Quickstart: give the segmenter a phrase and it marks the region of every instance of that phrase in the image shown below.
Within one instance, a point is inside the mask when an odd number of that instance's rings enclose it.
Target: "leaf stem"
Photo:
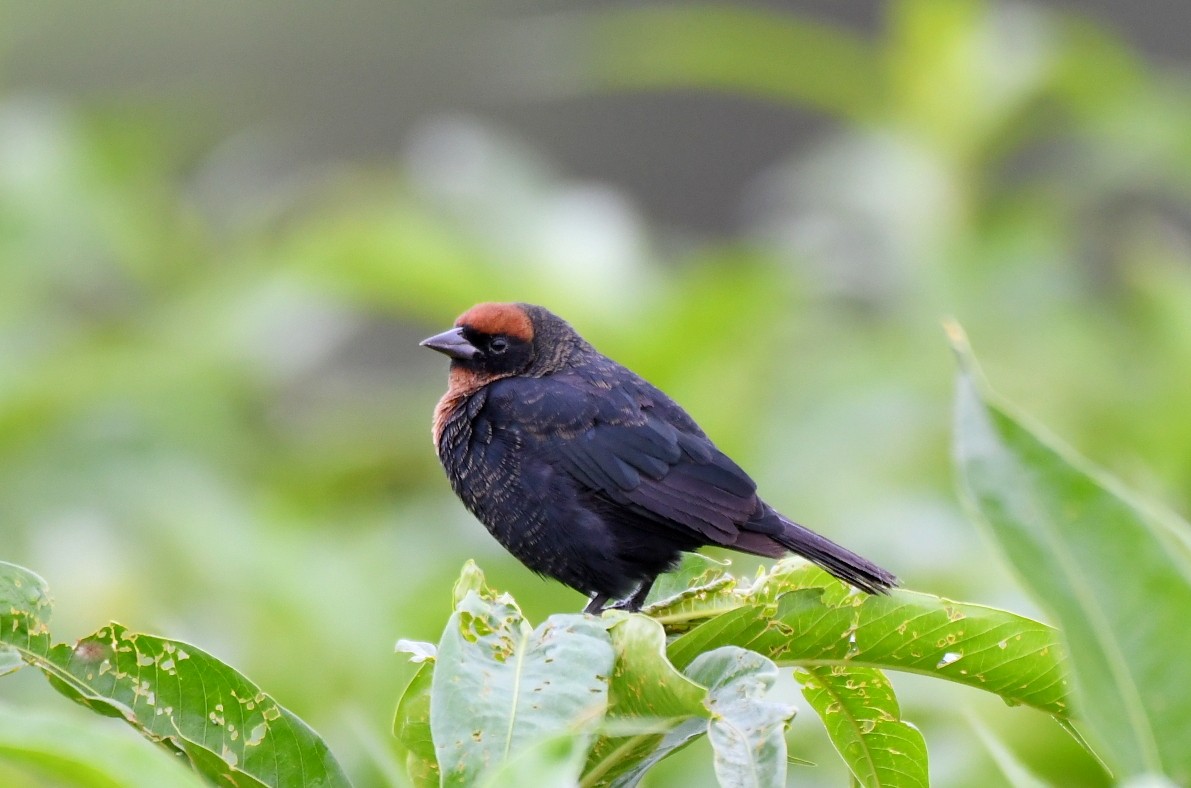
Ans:
[[[651,737],[659,735],[655,733],[638,734],[629,738],[622,744],[614,749],[581,778],[579,784],[580,788],[592,788],[616,765],[622,760],[626,754],[632,752],[637,746]]]

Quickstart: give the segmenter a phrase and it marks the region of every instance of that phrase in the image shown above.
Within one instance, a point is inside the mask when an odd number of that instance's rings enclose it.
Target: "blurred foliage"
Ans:
[[[814,142],[759,178],[742,208],[748,225],[736,238],[697,241],[656,231],[617,190],[568,178],[522,145],[475,120],[430,123],[398,161],[276,167],[275,141],[263,132],[205,143],[195,108],[107,106],[27,93],[0,96],[0,558],[38,569],[58,594],[58,637],[74,638],[105,618],[198,643],[237,667],[326,736],[357,785],[385,784],[401,772],[385,732],[393,699],[413,672],[391,653],[394,637],[435,638],[450,607],[446,590],[462,558],[476,557],[534,620],[582,606],[578,595],[532,577],[505,555],[451,497],[429,445],[429,414],[444,384],[443,363],[415,346],[476,300],[517,299],[548,304],[599,346],[670,392],[745,466],[777,507],[897,571],[910,587],[1029,612],[1030,606],[960,513],[947,464],[951,369],[938,321],[953,314],[969,328],[999,389],[1134,487],[1189,510],[1191,478],[1191,90],[1180,75],[1150,66],[1095,24],[1033,5],[958,0],[894,0],[872,39],[791,14],[698,5],[605,11],[526,22],[516,33],[553,36],[555,62],[532,65],[555,92],[713,91],[825,113],[833,122]],[[903,715],[925,731],[936,783],[981,786],[994,764],[954,710],[968,707],[1025,770],[1046,781],[1100,785],[1100,770],[1065,736],[962,689],[943,690],[897,679]],[[789,754],[821,765],[796,771],[801,782],[839,784],[826,736],[795,718]],[[706,785],[707,753],[694,746],[658,767],[652,785]],[[6,704],[32,704],[44,688],[14,678],[3,691]]]
[[[1133,502],[1115,483],[1081,467],[1066,450],[1048,445],[999,407],[985,402],[972,360],[961,350],[963,365],[956,414],[956,455],[965,496],[1039,604],[1058,622],[1078,694],[1073,709],[1116,777],[1123,781],[1164,776],[1174,785],[1191,781],[1191,675],[1183,656],[1191,646],[1182,622],[1191,601],[1191,525],[1175,516]],[[1120,556],[1129,555],[1131,576],[1124,582],[1107,585],[1101,581],[1120,571]]]

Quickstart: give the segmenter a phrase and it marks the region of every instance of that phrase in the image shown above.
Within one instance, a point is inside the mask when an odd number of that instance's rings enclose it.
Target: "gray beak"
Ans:
[[[439,352],[453,359],[472,359],[479,353],[478,349],[463,337],[461,328],[454,328],[423,340],[420,345]]]

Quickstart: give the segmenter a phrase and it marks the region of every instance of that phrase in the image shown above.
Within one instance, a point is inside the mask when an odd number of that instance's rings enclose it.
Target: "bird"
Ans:
[[[656,386],[593,348],[568,322],[541,306],[524,303],[483,302],[459,315],[452,328],[419,343],[450,358],[447,390],[435,407],[432,426],[433,444],[455,494],[506,550],[536,574],[553,578],[590,598],[583,612],[598,615],[606,608],[640,611],[658,575],[675,568],[682,554],[713,545],[768,558],[796,553],[867,594],[885,594],[899,582],[892,573],[782,515],[758,496],[755,481],[712,442],[689,414]]]

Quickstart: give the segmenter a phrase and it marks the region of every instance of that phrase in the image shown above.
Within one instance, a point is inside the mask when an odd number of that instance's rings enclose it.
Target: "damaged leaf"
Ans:
[[[102,714],[122,718],[145,737],[186,760],[212,784],[242,786],[346,786],[350,784],[325,743],[307,725],[235,670],[191,644],[129,631],[117,623],[110,624],[73,644],[52,644],[48,625],[50,603],[44,580],[13,564],[0,563],[0,640],[47,676],[51,684],[66,696]]]

